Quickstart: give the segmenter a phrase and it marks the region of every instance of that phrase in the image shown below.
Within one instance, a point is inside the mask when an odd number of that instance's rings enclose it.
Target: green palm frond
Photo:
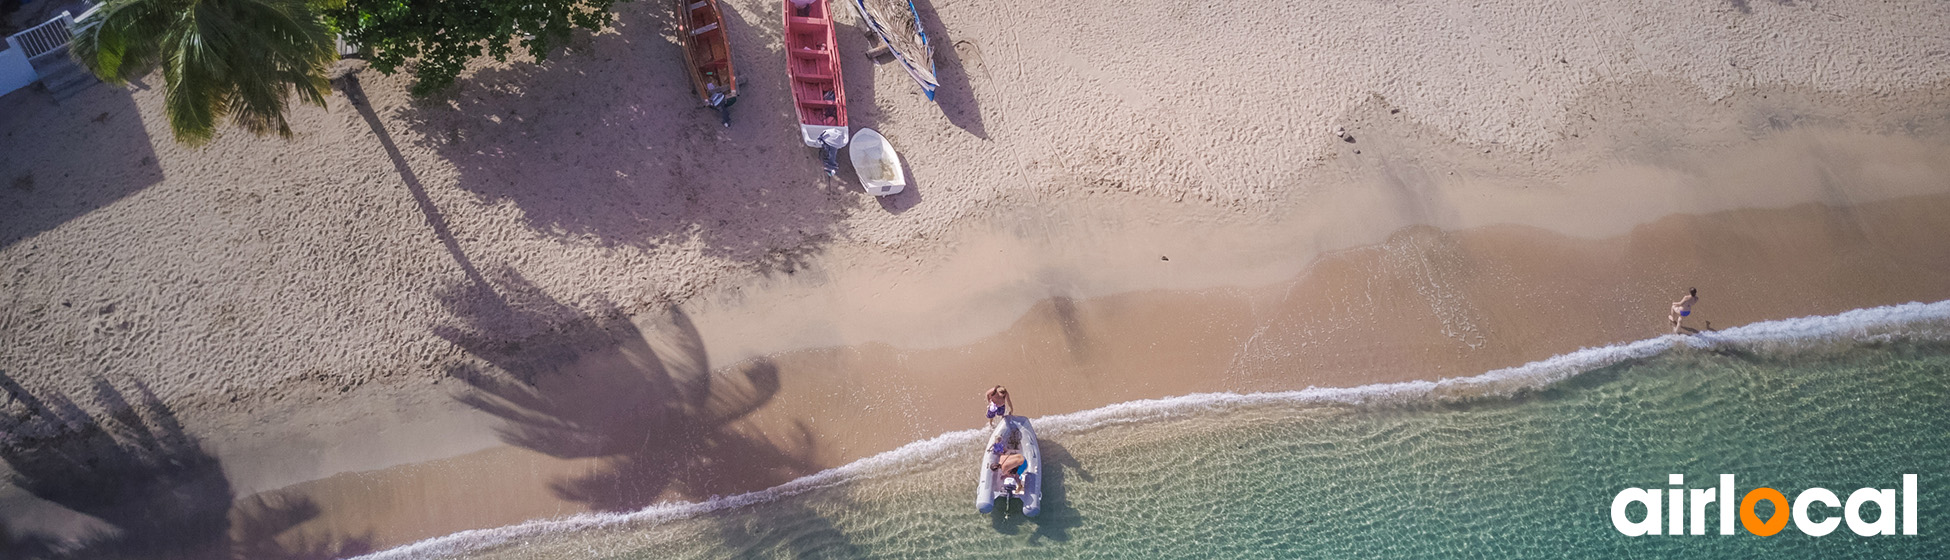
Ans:
[[[293,95],[300,101],[321,106],[330,87],[323,74],[336,57],[332,35],[304,0],[110,0],[82,24],[70,50],[78,62],[106,81],[121,84],[160,67],[165,81],[165,111],[178,141],[198,146],[214,138],[219,121],[227,118],[234,124],[257,135],[276,133],[289,138],[291,131],[284,114]]]

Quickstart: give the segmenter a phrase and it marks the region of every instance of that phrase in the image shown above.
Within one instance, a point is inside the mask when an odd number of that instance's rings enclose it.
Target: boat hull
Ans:
[[[713,94],[723,94],[724,99],[735,99],[739,92],[725,27],[726,23],[716,0],[674,0],[679,15],[676,19],[678,42],[684,53],[687,68],[694,86],[694,96],[702,105],[713,106]]]
[[[904,190],[906,183],[901,159],[890,142],[872,128],[863,128],[854,133],[849,145],[849,156],[863,188],[868,193],[875,196],[886,196],[896,194]]]
[[[849,0],[866,24],[887,46],[888,50],[923,90],[926,97],[932,101],[939,85],[934,58],[935,47],[926,33],[918,12],[911,0]]]
[[[826,147],[822,139],[824,134],[830,130],[837,130],[842,138],[846,138],[847,128],[842,126],[811,125],[801,124],[800,129],[802,136],[802,141],[809,147],[819,148]]]
[[[848,130],[845,92],[830,7],[825,0],[815,0],[803,6],[794,5],[793,0],[783,0],[784,39],[790,88],[803,142],[810,147],[826,147],[820,137],[826,130],[839,129],[843,143]]]

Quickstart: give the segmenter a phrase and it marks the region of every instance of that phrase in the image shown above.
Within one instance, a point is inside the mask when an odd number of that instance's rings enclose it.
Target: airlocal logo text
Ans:
[[[1742,527],[1752,534],[1765,537],[1780,533],[1791,520],[1800,532],[1817,537],[1831,533],[1844,521],[1855,534],[1863,536],[1895,535],[1899,517],[1903,535],[1917,535],[1917,475],[1902,474],[1901,493],[1893,489],[1860,488],[1851,493],[1845,503],[1832,491],[1822,488],[1809,488],[1797,494],[1791,505],[1784,494],[1772,488],[1760,487],[1748,492],[1735,504],[1735,475],[1720,474],[1718,488],[1685,489],[1683,475],[1673,474],[1669,477],[1670,490],[1628,488],[1616,494],[1611,505],[1611,520],[1615,529],[1627,536],[1662,535],[1706,535],[1707,507],[1716,508],[1719,535],[1733,535],[1736,511]],[[1628,517],[1628,505],[1642,504],[1646,512],[1643,519],[1635,521]],[[1772,502],[1772,514],[1765,521],[1759,517],[1756,507],[1760,501]],[[1863,519],[1866,504],[1875,504],[1875,520]],[[1899,516],[1896,504],[1900,498],[1902,504]]]

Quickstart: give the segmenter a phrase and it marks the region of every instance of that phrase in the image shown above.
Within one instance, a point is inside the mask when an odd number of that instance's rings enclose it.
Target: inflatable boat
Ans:
[[[1004,417],[985,441],[986,447],[979,469],[976,507],[980,513],[991,513],[999,504],[1006,505],[1006,499],[1013,498],[1021,500],[1023,515],[1036,516],[1040,511],[1042,473],[1039,447],[1034,430],[1026,417],[1010,415]],[[1020,473],[990,468],[1007,452],[1019,452],[1025,460]]]

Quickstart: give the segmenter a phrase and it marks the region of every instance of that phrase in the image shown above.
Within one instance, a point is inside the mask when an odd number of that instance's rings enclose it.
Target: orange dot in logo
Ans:
[[[1779,491],[1771,488],[1761,487],[1747,493],[1742,500],[1739,510],[1741,523],[1745,529],[1756,535],[1765,537],[1775,535],[1785,528],[1789,520],[1789,503],[1784,495]],[[1761,522],[1755,512],[1755,505],[1762,499],[1772,502],[1774,506],[1772,515],[1768,521]]]

